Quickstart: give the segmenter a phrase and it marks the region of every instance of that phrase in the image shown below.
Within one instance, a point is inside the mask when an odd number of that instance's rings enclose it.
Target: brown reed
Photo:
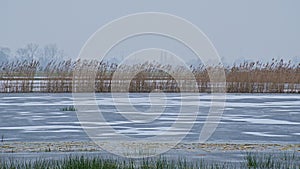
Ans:
[[[124,65],[118,66],[117,64],[100,61],[67,60],[59,62],[51,61],[45,67],[41,67],[38,61],[31,60],[21,62],[19,61],[0,63],[0,92],[6,93],[11,92],[15,93],[20,92],[24,93],[29,92],[62,93],[72,92],[72,87],[78,85],[90,85],[88,89],[97,92],[111,92],[112,85],[121,86],[114,91],[123,92],[150,92],[154,90],[161,90],[167,92],[198,92],[190,84],[192,79],[188,79],[186,70],[183,67],[171,65],[162,65],[156,62],[148,62],[141,64]],[[232,93],[300,93],[300,63],[294,64],[288,61],[272,59],[271,62],[264,63],[258,62],[247,62],[229,67],[224,68],[225,72],[226,78],[226,91]],[[200,64],[197,66],[190,66],[189,71],[193,73],[197,83],[199,92],[211,92],[212,86],[217,85],[210,82],[209,72],[223,68],[221,65],[213,66],[205,66]],[[89,77],[90,79],[84,79],[81,81],[73,81],[73,77],[74,71],[79,70],[87,67],[87,71],[94,71],[94,76]],[[113,79],[114,74],[117,70],[123,74],[118,79]],[[125,89],[121,87],[129,83],[129,88]],[[94,84],[88,84],[91,79]],[[82,78],[87,78],[83,74]]]

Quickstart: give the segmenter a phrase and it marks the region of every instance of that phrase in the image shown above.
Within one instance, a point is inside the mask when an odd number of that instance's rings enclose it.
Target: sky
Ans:
[[[247,60],[253,60],[268,61],[274,58],[282,58],[286,60],[295,60],[300,61],[300,1],[294,0],[285,1],[283,0],[231,0],[221,1],[211,0],[207,1],[195,0],[187,1],[165,0],[153,0],[149,1],[135,0],[88,1],[70,0],[44,0],[46,1],[34,0],[19,1],[15,0],[0,0],[0,47],[8,47],[15,50],[29,43],[36,43],[42,46],[51,43],[57,44],[58,47],[64,50],[67,56],[75,58],[77,57],[82,47],[90,36],[103,25],[113,20],[123,16],[139,12],[162,12],[172,14],[183,18],[191,22],[201,29],[212,42],[224,62],[230,64],[238,61]],[[113,55],[124,57],[137,48],[130,46],[137,43],[129,43],[120,47],[113,52]],[[167,41],[168,40],[152,40],[156,37],[144,38],[141,48],[155,44],[168,48]],[[182,48],[181,52],[177,49],[178,44],[174,43],[168,47],[176,50],[180,55],[188,55]],[[160,43],[154,43],[160,41]]]

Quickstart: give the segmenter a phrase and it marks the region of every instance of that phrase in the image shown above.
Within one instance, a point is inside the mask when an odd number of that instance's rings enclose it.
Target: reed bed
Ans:
[[[190,66],[189,69],[180,66],[168,65],[162,65],[156,62],[147,62],[142,64],[124,65],[118,66],[117,64],[100,61],[68,60],[59,62],[51,61],[45,67],[41,67],[38,61],[10,62],[0,63],[0,92],[6,93],[10,92],[14,93],[21,92],[67,93],[72,91],[73,87],[84,90],[79,92],[89,91],[102,92],[150,92],[154,90],[160,90],[166,92],[211,92],[213,87],[225,85],[225,84],[213,84],[210,80],[209,74],[216,70],[221,69],[225,69],[226,80],[226,91],[230,93],[300,93],[300,63],[293,65],[290,61],[278,60],[273,59],[271,62],[264,63],[258,62],[247,62],[229,67],[224,68],[220,65],[214,66],[205,66],[201,64],[197,66]],[[74,72],[81,73],[78,77],[73,78]],[[196,85],[193,85],[192,81],[196,81]],[[192,79],[189,75],[192,73]]]
[[[72,60],[68,60],[60,62],[57,63],[54,61],[49,62],[41,72],[41,76],[42,74],[44,76],[44,80],[40,81],[40,86],[43,86],[40,91],[40,92],[53,93],[67,93],[72,91],[72,77],[74,66],[75,66],[77,62],[72,62]]]
[[[277,60],[273,59],[272,62],[263,63],[259,62],[245,62],[238,66],[234,65],[233,67],[226,69],[227,73],[226,72],[227,78],[226,76],[227,82],[227,92],[248,93],[285,93],[283,92],[290,93],[300,93],[300,63],[297,65],[292,65],[290,61],[286,62],[282,60]]]
[[[31,92],[33,91],[34,77],[37,69],[39,65],[39,61],[30,60],[32,61],[27,61],[19,62],[21,61],[12,62],[8,62],[0,64],[1,71],[0,74],[1,83],[0,84],[0,91],[3,92],[9,92],[16,93],[20,92],[24,93]]]

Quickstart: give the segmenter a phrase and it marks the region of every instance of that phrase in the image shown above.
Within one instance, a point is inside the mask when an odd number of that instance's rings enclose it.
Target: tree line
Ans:
[[[18,50],[12,51],[10,48],[6,47],[0,47],[0,63],[15,62],[20,62],[29,61],[33,60],[38,61],[41,66],[44,66],[51,61],[58,61],[56,62],[62,61],[66,58],[65,54],[63,50],[58,48],[59,47],[55,44],[48,44],[44,46],[41,46],[37,44],[33,43],[29,43],[23,47],[16,49]]]

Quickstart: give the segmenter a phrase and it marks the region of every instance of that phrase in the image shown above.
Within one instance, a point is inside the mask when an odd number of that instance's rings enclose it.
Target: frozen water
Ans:
[[[218,127],[208,142],[252,143],[300,143],[300,96],[296,94],[292,95],[288,94],[227,94],[226,106],[222,117]],[[0,94],[0,135],[3,135],[5,141],[83,141],[90,140],[81,127],[75,111],[61,111],[62,108],[69,106],[73,104],[73,99],[71,94],[47,94],[36,93],[32,94]],[[164,112],[158,112],[153,115],[159,116],[153,122],[138,124],[125,118],[121,115],[130,115],[134,112],[127,111],[119,112],[114,105],[114,101],[110,93],[100,93],[95,95],[101,111],[108,123],[104,124],[94,122],[87,122],[92,126],[96,126],[104,131],[102,137],[108,137],[114,133],[105,133],[106,125],[112,126],[117,133],[126,135],[130,137],[149,137],[154,136],[168,130],[167,135],[180,135],[184,134],[181,128],[169,130],[171,126],[177,119],[180,109],[181,101],[186,100],[185,105],[192,106],[199,105],[200,107],[197,118],[193,127],[182,142],[197,142],[202,127],[210,107],[211,99],[211,94],[200,94],[200,100],[194,96],[188,96],[180,97],[180,94],[172,93],[168,93],[165,98],[166,102]],[[143,115],[147,116],[146,110],[150,108],[150,100],[147,93],[134,93],[130,95],[130,101],[135,109],[142,112],[145,111]],[[194,112],[189,112],[184,119],[177,120],[183,124],[192,122],[188,121],[189,117]],[[121,97],[117,104],[127,106]],[[92,104],[91,100],[80,103],[86,105]],[[154,105],[160,106],[158,102]]]

